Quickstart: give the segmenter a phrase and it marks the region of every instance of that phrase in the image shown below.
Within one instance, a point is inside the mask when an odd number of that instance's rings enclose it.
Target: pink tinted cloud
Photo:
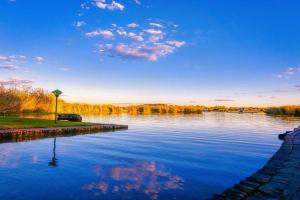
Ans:
[[[151,35],[161,35],[164,33],[160,30],[150,29],[146,29],[143,31]]]
[[[120,56],[118,57],[137,59],[141,60],[156,61],[159,59],[157,58],[163,57],[174,52],[175,51],[177,47],[162,43],[150,44],[132,45],[128,45],[121,43],[122,44],[115,45],[115,46],[111,44],[105,45],[100,45],[100,52],[107,53],[112,56]]]
[[[14,64],[0,64],[0,69],[17,70],[16,69],[20,68],[16,65]]]
[[[127,27],[132,28],[140,27],[138,26],[140,25],[135,23],[134,23],[127,24]]]
[[[45,59],[44,57],[38,56],[34,58],[36,59],[35,60],[37,64],[41,64],[44,63]]]
[[[134,33],[130,32],[131,33],[125,34],[125,37],[137,42],[141,42],[145,40],[144,39],[141,35],[138,35]]]
[[[114,37],[114,33],[113,35],[112,31],[108,30],[104,30],[98,29],[100,30],[96,30],[91,32],[86,33],[85,35],[89,37],[93,37],[100,36],[104,38],[105,39],[110,39]]]
[[[35,82],[31,80],[27,80],[12,78],[11,78],[7,80],[0,80],[0,85],[7,86],[14,86],[25,85],[29,85],[34,83]]]
[[[300,73],[300,68],[297,68],[292,67],[288,68],[283,72],[279,74],[276,75],[277,78],[282,79],[288,79],[293,76],[297,74],[298,73]]]

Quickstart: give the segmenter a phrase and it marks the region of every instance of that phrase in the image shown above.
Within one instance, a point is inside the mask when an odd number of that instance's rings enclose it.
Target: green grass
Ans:
[[[8,117],[0,117],[0,129],[5,129],[24,128],[36,128],[55,127],[74,126],[83,126],[92,125],[92,123],[80,122],[59,121],[58,120],[56,125],[53,120],[40,119],[28,118]]]

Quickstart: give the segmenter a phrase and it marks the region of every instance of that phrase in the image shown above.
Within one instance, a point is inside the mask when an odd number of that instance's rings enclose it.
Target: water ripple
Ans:
[[[220,192],[254,172],[262,166],[280,146],[280,142],[277,138],[278,134],[291,129],[299,125],[300,119],[289,120],[257,114],[204,113],[203,115],[188,115],[166,116],[162,115],[146,116],[134,116],[120,115],[93,117],[85,117],[84,120],[93,122],[129,124],[129,130],[68,137],[57,138],[56,141],[52,138],[27,142],[13,143],[4,143],[0,145],[0,199],[32,200],[63,199],[83,199],[87,200],[100,199],[188,199],[204,199],[215,193]]]

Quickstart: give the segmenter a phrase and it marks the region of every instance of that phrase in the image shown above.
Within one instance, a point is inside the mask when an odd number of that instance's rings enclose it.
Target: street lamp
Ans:
[[[61,91],[57,89],[51,92],[55,95],[56,99],[55,115],[55,123],[57,123],[57,112],[58,98],[62,93],[62,91]]]

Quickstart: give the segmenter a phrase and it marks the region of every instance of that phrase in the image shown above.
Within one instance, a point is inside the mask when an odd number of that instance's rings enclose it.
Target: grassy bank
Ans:
[[[56,127],[75,126],[85,126],[90,125],[93,123],[78,122],[58,121],[56,125],[53,120],[39,119],[26,118],[10,117],[0,117],[0,129],[4,129],[23,128],[37,128]]]

